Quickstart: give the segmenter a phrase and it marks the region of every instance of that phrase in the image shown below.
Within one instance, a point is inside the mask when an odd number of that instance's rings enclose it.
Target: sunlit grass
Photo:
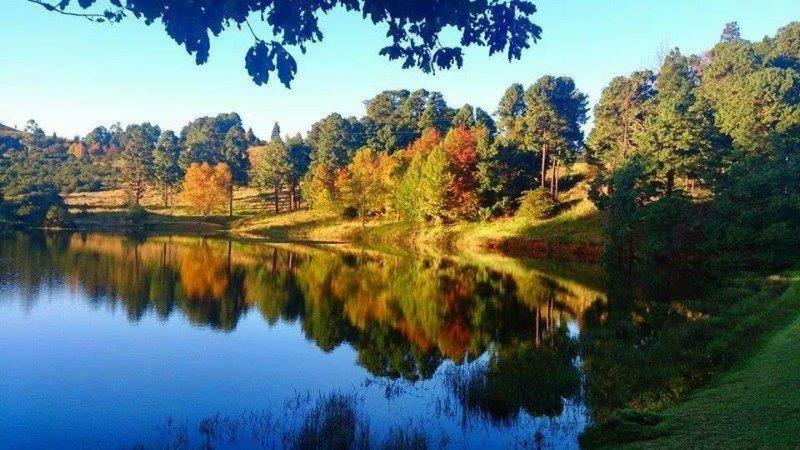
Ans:
[[[644,447],[685,448],[698,445],[713,448],[793,448],[800,442],[800,317],[796,317],[790,324],[773,335],[758,349],[752,357],[717,379],[708,386],[694,393],[685,401],[663,411],[664,420],[659,427],[671,431],[665,437],[635,445]],[[800,304],[800,284],[795,280],[783,295],[782,300],[792,300]]]
[[[665,401],[661,408],[618,411],[584,436],[582,443],[587,446],[617,446],[624,442],[633,447],[680,448],[696,447],[711,448],[792,448],[800,441],[800,349],[800,286],[798,272],[786,276],[770,278],[764,291],[743,298],[725,309],[709,328],[713,338],[704,346],[693,351],[708,353],[709,359],[719,359],[733,366],[676,403]],[[778,286],[788,282],[788,286],[782,293],[770,295],[771,286]]]

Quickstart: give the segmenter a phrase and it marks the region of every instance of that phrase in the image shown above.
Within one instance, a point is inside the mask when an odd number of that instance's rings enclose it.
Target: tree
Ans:
[[[183,200],[191,207],[204,219],[215,210],[220,210],[224,207],[227,194],[232,183],[232,175],[227,165],[220,163],[213,167],[207,163],[192,163],[186,171],[183,183],[182,196]]]
[[[496,112],[498,119],[498,127],[500,131],[510,138],[516,140],[521,140],[519,133],[521,124],[520,121],[526,110],[523,85],[516,83],[506,89],[500,101]]]
[[[391,188],[387,183],[388,177],[385,171],[390,170],[390,166],[386,163],[391,159],[386,153],[380,154],[371,149],[365,147],[356,152],[346,171],[342,171],[342,175],[338,182],[343,202],[349,207],[353,208],[360,219],[363,227],[365,227],[367,217],[373,214],[381,213],[385,207]]]
[[[622,165],[636,150],[638,137],[644,130],[646,120],[651,112],[652,106],[652,100],[656,94],[654,83],[655,77],[651,71],[637,71],[626,77],[621,76],[614,78],[602,92],[601,97],[594,110],[594,127],[589,135],[588,144],[593,156],[600,160],[607,170],[614,170]]]
[[[485,127],[489,134],[489,135],[494,136],[497,132],[497,127],[495,122],[491,116],[487,112],[481,108],[476,108],[475,113],[475,125]]]
[[[467,128],[471,127],[475,125],[475,115],[472,106],[468,104],[466,104],[458,109],[453,117],[452,124],[453,127],[462,127]]]
[[[422,133],[422,135],[408,146],[403,152],[403,156],[408,159],[413,159],[416,155],[420,155],[426,158],[441,141],[441,134],[436,128],[430,128]]]
[[[43,146],[46,136],[44,132],[35,120],[32,119],[28,120],[24,129],[25,133],[21,141],[28,151],[40,149]]]
[[[256,40],[245,55],[245,65],[255,84],[265,84],[274,73],[288,88],[297,70],[297,62],[286,46],[298,47],[305,54],[308,43],[322,40],[323,33],[319,26],[319,16],[339,7],[355,12],[375,24],[384,23],[390,27],[389,42],[379,53],[391,60],[402,60],[404,68],[416,67],[427,73],[440,69],[463,66],[462,47],[476,46],[487,47],[490,54],[505,52],[509,60],[520,58],[523,51],[540,38],[541,28],[530,21],[537,8],[528,0],[509,2],[500,1],[478,2],[458,0],[444,8],[437,3],[419,2],[410,7],[407,2],[399,0],[386,1],[368,0],[361,2],[338,0],[323,2],[281,2],[274,0],[240,0],[231,4],[214,2],[186,2],[182,0],[165,0],[157,2],[120,2],[116,0],[87,1],[83,0],[28,0],[52,12],[81,16],[96,22],[118,22],[131,17],[144,20],[146,24],[162,23],[169,37],[193,54],[198,65],[208,61],[211,36],[218,36],[224,30],[232,28],[249,30]],[[250,20],[260,16],[262,28],[272,37],[268,39],[257,38],[258,23],[253,27]],[[458,30],[454,39],[454,46],[449,41],[452,30]]]
[[[449,216],[448,205],[449,191],[453,178],[451,173],[447,156],[441,146],[437,146],[427,157],[420,170],[418,193],[419,197],[418,205],[421,216],[439,222],[446,220]]]
[[[289,205],[290,209],[295,209],[299,207],[299,187],[304,175],[307,173],[310,163],[310,148],[299,134],[287,140],[286,144],[288,148],[288,159],[290,170],[287,178],[287,182],[289,190]]]
[[[726,24],[720,37],[720,42],[735,42],[741,40],[740,28],[737,22],[733,21]]]
[[[455,127],[449,131],[442,142],[441,146],[448,159],[451,182],[448,188],[447,210],[451,218],[473,219],[477,216],[479,205],[477,193],[478,183],[476,176],[476,167],[478,159],[477,150],[478,141],[474,131],[464,127]]]
[[[247,183],[248,168],[247,145],[247,138],[243,128],[237,125],[230,128],[225,135],[223,143],[222,154],[222,160],[229,168],[231,172],[233,183],[232,182],[228,193],[229,213],[229,217],[233,217],[233,189],[235,184],[242,185]]]
[[[795,23],[780,29],[774,38],[767,38],[759,45],[743,40],[719,43],[709,53],[708,63],[703,66],[700,78],[699,97],[708,102],[713,110],[715,124],[720,131],[730,136],[735,146],[745,149],[751,153],[764,153],[779,154],[796,149],[800,142],[800,134],[792,131],[800,126],[800,64],[792,63],[800,60],[800,52],[796,43],[800,38],[800,24]]]
[[[105,153],[112,144],[113,136],[111,132],[103,126],[100,126],[93,129],[85,136],[84,141],[88,148],[90,154],[97,155]]]
[[[661,173],[665,179],[667,193],[671,193],[674,188],[676,177],[694,178],[704,157],[713,147],[712,127],[711,118],[704,109],[703,103],[697,101],[696,92],[696,78],[689,65],[689,59],[682,55],[678,49],[674,49],[666,57],[656,78],[657,95],[654,100],[653,112],[648,118],[644,132],[640,134],[638,145],[659,164]]]
[[[123,155],[124,168],[122,173],[123,181],[130,199],[135,205],[139,205],[153,172],[153,157],[154,135],[158,129],[147,124],[129,126],[126,131],[126,137]]]
[[[418,130],[422,131],[430,128],[434,128],[444,133],[451,125],[453,113],[452,109],[448,107],[441,93],[437,92],[432,92],[428,97],[418,123]]]
[[[271,140],[281,139],[281,129],[279,123],[276,121],[273,126],[270,137]]]
[[[178,138],[175,133],[169,130],[165,130],[161,135],[153,151],[153,178],[160,187],[165,207],[169,207],[171,203],[170,200],[175,186],[180,180],[182,176],[181,170],[178,161],[180,153],[180,147]]]
[[[524,141],[527,148],[540,149],[541,171],[541,188],[545,187],[548,157],[551,159],[552,167],[551,191],[556,196],[558,192],[558,178],[557,173],[559,163],[570,162],[581,149],[583,145],[583,133],[581,127],[587,120],[587,96],[577,90],[573,80],[568,77],[543,76],[525,91]]]
[[[291,175],[292,169],[289,157],[289,149],[286,144],[281,139],[276,139],[271,141],[261,148],[259,155],[254,162],[251,175],[251,184],[264,194],[272,192],[274,196],[274,209],[275,213],[279,213],[280,195],[281,191],[286,184]]]
[[[334,113],[313,124],[308,134],[308,143],[312,149],[310,158],[312,165],[328,165],[332,167],[343,167],[347,165],[356,149],[363,145],[363,136],[356,119],[344,119],[341,115]]]
[[[248,128],[246,139],[248,144],[248,147],[259,145],[261,142],[255,134],[252,128]]]
[[[194,120],[185,126],[181,132],[182,153],[180,159],[181,165],[184,169],[194,162],[206,162],[213,164],[225,161],[224,149],[225,139],[229,131],[234,128],[242,128],[242,122],[240,116],[236,113],[223,113],[213,117],[201,117]]]

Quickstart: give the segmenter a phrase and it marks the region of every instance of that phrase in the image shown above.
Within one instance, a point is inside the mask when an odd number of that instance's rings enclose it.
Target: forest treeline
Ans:
[[[2,188],[7,195],[48,197],[41,192],[126,188],[131,204],[138,204],[146,188],[160,191],[167,206],[179,190],[201,215],[231,210],[233,185],[254,186],[274,201],[274,210],[308,207],[362,220],[384,217],[434,223],[481,220],[517,213],[531,219],[547,218],[559,200],[561,178],[579,157],[596,168],[588,196],[606,217],[609,257],[613,260],[642,260],[698,259],[710,252],[723,255],[735,263],[783,263],[796,256],[800,208],[798,148],[800,137],[800,23],[792,23],[756,43],[741,38],[736,23],[729,23],[716,46],[698,55],[686,55],[676,48],[665,54],[658,70],[642,70],[612,79],[594,109],[594,126],[584,140],[589,108],[587,98],[567,76],[544,76],[527,86],[516,83],[507,89],[492,113],[467,105],[451,108],[439,92],[398,90],[384,91],[365,102],[365,116],[358,118],[331,114],[315,123],[305,136],[282,136],[277,123],[268,141],[257,138],[234,113],[196,119],[176,133],[147,123],[97,128],[83,137],[70,140],[49,137],[32,121],[23,132],[1,129]]]

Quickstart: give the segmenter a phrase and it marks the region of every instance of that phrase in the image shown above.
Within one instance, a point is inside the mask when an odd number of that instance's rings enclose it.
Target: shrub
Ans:
[[[527,191],[520,200],[520,205],[517,211],[517,217],[535,220],[540,220],[549,218],[554,215],[556,206],[556,200],[550,192],[542,188]]]
[[[66,208],[55,186],[48,183],[42,183],[40,184],[30,184],[24,188],[16,210],[16,216],[27,225],[31,227],[38,227],[44,225],[46,216],[52,206]]]
[[[142,224],[147,218],[148,212],[145,208],[140,205],[132,203],[127,208],[125,220],[130,224],[137,225]]]
[[[42,225],[44,228],[55,229],[60,229],[72,227],[72,221],[71,216],[67,209],[58,205],[51,205],[47,211],[43,220]]]

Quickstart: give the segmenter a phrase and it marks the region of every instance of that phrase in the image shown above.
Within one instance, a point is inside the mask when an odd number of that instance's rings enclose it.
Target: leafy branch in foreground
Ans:
[[[463,47],[474,46],[488,47],[490,55],[504,52],[509,60],[521,59],[522,51],[541,38],[541,28],[530,20],[536,9],[535,4],[526,0],[444,0],[412,3],[402,0],[316,0],[297,2],[274,0],[234,0],[223,2],[212,0],[185,1],[181,0],[27,0],[52,12],[85,18],[93,22],[118,22],[131,17],[143,20],[148,26],[159,20],[169,36],[194,56],[198,65],[208,61],[211,38],[230,28],[247,28],[256,40],[245,55],[245,65],[254,82],[259,85],[266,84],[275,72],[282,83],[288,88],[297,71],[297,62],[286,46],[299,48],[304,54],[308,44],[321,41],[324,35],[319,25],[319,16],[339,7],[352,12],[360,12],[363,19],[375,24],[386,24],[389,43],[379,51],[391,60],[401,60],[403,68],[417,67],[426,73],[463,66]],[[261,39],[249,22],[250,17],[258,18],[273,39]],[[459,31],[458,43],[453,45],[442,43],[445,29]]]

